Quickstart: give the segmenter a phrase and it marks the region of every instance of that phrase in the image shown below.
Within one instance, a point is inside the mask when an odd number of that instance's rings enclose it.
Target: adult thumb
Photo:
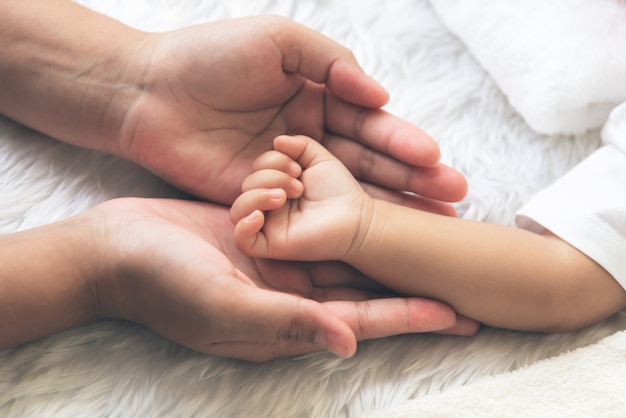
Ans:
[[[240,335],[241,341],[255,342],[274,345],[275,356],[299,354],[316,351],[315,346],[326,350],[340,357],[345,358],[351,357],[356,351],[357,340],[351,328],[335,313],[318,302],[300,296],[274,291],[257,291],[249,295],[253,298],[245,306],[246,311],[242,318],[248,318],[249,323],[240,328],[248,330],[248,335]]]

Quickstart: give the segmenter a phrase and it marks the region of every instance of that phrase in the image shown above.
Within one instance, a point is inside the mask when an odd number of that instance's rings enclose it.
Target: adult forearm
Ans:
[[[142,33],[109,18],[85,8],[68,0],[52,0],[44,1],[30,0],[16,1],[0,0],[0,95],[0,113],[65,142],[84,147],[112,153],[116,152],[116,140],[121,122],[129,105],[137,95],[137,88],[134,82],[141,70],[129,65],[132,55],[127,46],[142,37]]]
[[[517,329],[554,331],[575,328],[597,321],[621,309],[626,301],[624,290],[606,271],[586,256],[551,234],[540,235],[516,228],[480,222],[475,222],[431,214],[377,201],[375,217],[359,256],[349,260],[355,267],[395,290],[408,294],[432,297],[448,303],[460,313],[494,326]]]
[[[61,331],[94,318],[97,311],[97,297],[89,277],[95,273],[91,262],[95,255],[90,249],[93,245],[88,232],[89,228],[84,228],[82,217],[22,232],[0,236],[0,349],[10,347]]]

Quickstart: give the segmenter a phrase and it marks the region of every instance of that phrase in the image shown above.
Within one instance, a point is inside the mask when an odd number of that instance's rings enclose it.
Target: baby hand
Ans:
[[[315,140],[304,136],[280,136],[274,139],[274,150],[265,153],[256,160],[253,167],[255,171],[245,179],[242,188],[243,193],[234,203],[231,209],[231,219],[235,225],[234,238],[242,252],[254,257],[309,261],[326,260],[342,260],[358,242],[364,225],[368,225],[374,202],[366,193],[344,165]]]

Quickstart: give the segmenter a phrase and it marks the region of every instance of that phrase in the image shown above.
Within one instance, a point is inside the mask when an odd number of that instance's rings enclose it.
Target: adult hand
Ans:
[[[166,33],[143,33],[67,0],[50,0],[0,4],[0,92],[0,113],[65,142],[122,156],[136,162],[196,196],[222,203],[232,203],[239,193],[242,180],[252,171],[252,160],[271,147],[272,138],[280,134],[305,134],[319,141],[334,153],[358,179],[370,184],[369,193],[436,212],[454,214],[453,207],[440,201],[456,201],[464,196],[467,183],[459,173],[438,163],[439,146],[420,129],[381,110],[388,98],[387,93],[361,70],[350,51],[320,34],[284,18],[263,16],[208,23]],[[421,200],[397,191],[409,191],[433,200]]]
[[[457,201],[465,195],[466,182],[459,173],[439,163],[439,149],[435,142],[420,129],[381,110],[388,99],[387,93],[362,71],[350,51],[318,33],[284,18],[263,16],[214,22],[160,34],[146,34],[140,42],[131,43],[128,48],[136,48],[132,69],[139,69],[141,76],[131,82],[142,87],[125,116],[119,135],[118,154],[139,163],[176,185],[195,195],[217,202],[232,203],[239,193],[242,181],[252,171],[252,161],[264,151],[270,150],[273,138],[280,134],[305,134],[321,142],[343,162],[358,179],[388,191],[408,191],[436,201]],[[450,205],[415,198],[405,195],[379,194],[379,188],[367,187],[368,191],[378,196],[398,200],[423,209],[450,214],[455,213]]]
[[[440,303],[416,298],[378,298],[386,291],[341,263],[295,263],[253,259],[245,256],[236,247],[227,208],[206,203],[174,200],[121,199],[104,203],[83,216],[91,217],[100,236],[95,237],[101,251],[97,258],[104,261],[103,267],[89,270],[97,272],[98,316],[121,317],[144,324],[168,338],[201,352],[258,361],[288,355],[307,353],[326,349],[342,357],[352,356],[356,349],[356,341],[404,333],[446,330],[450,333],[472,335],[478,327],[475,322],[456,315],[452,309]]]

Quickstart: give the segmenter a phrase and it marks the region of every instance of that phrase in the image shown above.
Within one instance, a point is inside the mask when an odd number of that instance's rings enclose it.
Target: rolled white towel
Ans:
[[[522,0],[512,1],[490,0],[430,0],[445,25],[465,43],[474,56],[500,87],[512,105],[535,131],[548,134],[579,133],[602,126],[613,108],[626,100],[626,0]]]

